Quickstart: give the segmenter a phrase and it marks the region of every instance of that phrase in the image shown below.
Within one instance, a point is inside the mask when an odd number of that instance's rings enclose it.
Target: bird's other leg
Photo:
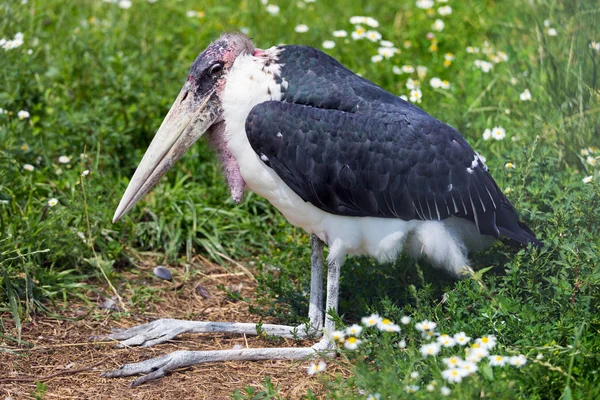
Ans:
[[[324,332],[322,340],[312,347],[318,350],[331,350],[335,349],[335,344],[331,339],[331,334],[335,329],[335,322],[329,314],[330,312],[337,313],[338,309],[339,293],[341,266],[345,257],[342,252],[335,243],[330,250],[330,256],[328,260],[327,290],[326,307],[327,312],[324,325]]]
[[[310,326],[313,331],[320,332],[323,328],[324,321],[323,298],[323,269],[324,243],[316,235],[312,234],[311,237],[311,246],[312,250],[311,255],[311,282],[310,287],[309,314]]]

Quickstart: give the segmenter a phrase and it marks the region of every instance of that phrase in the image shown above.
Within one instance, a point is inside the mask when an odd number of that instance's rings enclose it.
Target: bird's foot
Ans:
[[[132,381],[131,386],[137,386],[149,381],[163,377],[173,370],[207,362],[242,361],[273,360],[293,360],[305,358],[316,354],[331,356],[335,355],[335,345],[329,340],[324,338],[312,347],[298,348],[270,348],[200,351],[177,351],[158,357],[135,363],[122,365],[119,369],[103,373],[102,376],[110,378],[130,376],[140,374],[144,375]]]
[[[90,340],[101,341],[118,341],[117,346],[121,347],[136,346],[147,347],[167,342],[184,333],[224,333],[254,335],[264,335],[295,339],[305,339],[309,337],[317,337],[321,336],[321,331],[312,327],[308,324],[295,327],[283,325],[267,324],[241,323],[215,322],[192,321],[171,319],[161,319],[140,325],[127,329],[118,330],[111,334],[103,336],[92,336]]]

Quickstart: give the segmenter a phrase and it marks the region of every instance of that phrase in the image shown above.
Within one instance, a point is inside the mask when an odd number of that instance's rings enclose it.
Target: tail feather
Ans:
[[[501,235],[502,235],[519,243],[526,245],[530,243],[538,247],[543,247],[543,242],[537,239],[535,235],[527,225],[519,220],[517,212],[511,204],[504,203],[497,209],[496,220],[496,225]]]

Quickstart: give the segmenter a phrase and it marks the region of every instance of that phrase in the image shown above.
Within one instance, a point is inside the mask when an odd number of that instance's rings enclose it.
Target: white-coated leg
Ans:
[[[339,294],[339,290],[341,267],[340,263],[336,260],[331,260],[328,264],[327,293],[326,306],[326,310],[329,314],[330,311],[337,313],[338,309]],[[324,329],[328,333],[335,331],[335,324],[329,315],[326,316]]]
[[[131,386],[136,386],[149,381],[163,377],[169,372],[179,368],[182,368],[202,363],[232,361],[249,361],[285,359],[291,360],[304,358],[316,354],[316,350],[312,348],[261,348],[259,349],[223,350],[209,351],[177,351],[158,357],[136,363],[124,365],[119,369],[103,373],[102,376],[112,378],[130,376],[138,374],[143,374],[143,376],[136,379],[131,383]]]
[[[254,323],[205,322],[201,321],[194,321],[170,319],[161,319],[127,329],[121,330],[105,336],[95,336],[90,339],[104,342],[113,340],[120,341],[117,345],[118,347],[137,346],[147,347],[167,342],[184,333],[226,333],[252,335],[256,335],[265,334],[271,336],[296,339],[303,339],[309,336],[304,325],[297,327],[283,325],[269,324],[258,325]]]
[[[320,331],[323,327],[324,320],[323,299],[323,268],[324,244],[314,233],[311,237],[311,245],[312,249],[311,256],[311,280],[309,306],[309,314],[310,326],[316,331]]]
[[[149,381],[163,377],[168,373],[176,369],[207,362],[262,360],[287,360],[300,359],[315,355],[335,356],[335,345],[328,336],[324,335],[320,341],[311,347],[301,348],[269,348],[202,351],[178,351],[141,362],[123,365],[120,369],[104,373],[103,377],[120,377],[144,374],[132,382],[133,387]],[[204,322],[163,319],[117,332],[100,339],[121,340],[120,346],[129,346],[134,345],[149,346],[170,340],[182,333],[201,333],[214,332],[241,333],[250,335],[265,334],[291,338],[304,338],[310,334],[303,326],[299,327],[265,324],[258,329],[256,324],[244,323]],[[325,318],[322,306],[323,300],[322,284],[323,262],[323,242],[315,236],[311,237],[312,250],[312,268],[309,310],[310,328],[322,329],[324,318],[326,332],[332,332],[335,328],[334,322],[330,317]],[[337,312],[340,274],[340,262],[333,260],[328,265],[327,291],[326,308]]]

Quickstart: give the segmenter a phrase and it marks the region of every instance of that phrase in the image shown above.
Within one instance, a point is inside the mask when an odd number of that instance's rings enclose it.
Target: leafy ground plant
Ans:
[[[201,257],[234,269],[233,259],[254,271],[258,283],[257,296],[248,306],[260,317],[291,324],[306,322],[309,259],[308,236],[287,224],[267,202],[250,194],[237,206],[230,199],[217,164],[207,145],[200,142],[141,204],[117,225],[109,223],[116,204],[144,151],[185,78],[189,65],[200,50],[225,30],[240,30],[252,36],[257,47],[266,48],[279,43],[300,43],[320,48],[358,73],[457,128],[486,160],[497,182],[546,246],[541,250],[515,248],[501,243],[470,258],[476,275],[456,283],[420,261],[402,258],[393,264],[379,265],[368,259],[349,260],[342,273],[339,329],[359,323],[363,315],[385,315],[402,329],[398,333],[363,327],[356,350],[341,348],[342,356],[310,379],[322,380],[327,391],[297,395],[346,399],[380,395],[382,399],[442,396],[441,386],[450,388],[449,398],[600,398],[600,303],[600,191],[599,180],[600,134],[598,68],[600,61],[600,11],[594,0],[413,1],[342,2],[327,0],[290,2],[161,0],[83,1],[9,0],[0,4],[0,345],[21,347],[21,332],[42,315],[68,308],[71,300],[91,291],[105,298],[120,297],[126,309],[138,309],[161,295],[143,284],[133,285],[124,277],[150,257],[163,264],[177,264],[204,272],[191,261]],[[437,322],[437,333],[469,335],[471,342],[492,334],[497,342],[491,355],[527,357],[524,366],[491,367],[489,357],[476,364],[479,371],[454,384],[445,380],[443,359],[456,355],[466,361],[464,347],[441,348],[439,355],[423,355],[420,350],[426,343],[413,323],[426,320]],[[266,380],[262,388],[240,389],[235,398],[271,398],[277,396],[278,386]],[[41,397],[47,393],[43,385],[30,391]],[[413,322],[403,326],[402,317],[410,315]]]

